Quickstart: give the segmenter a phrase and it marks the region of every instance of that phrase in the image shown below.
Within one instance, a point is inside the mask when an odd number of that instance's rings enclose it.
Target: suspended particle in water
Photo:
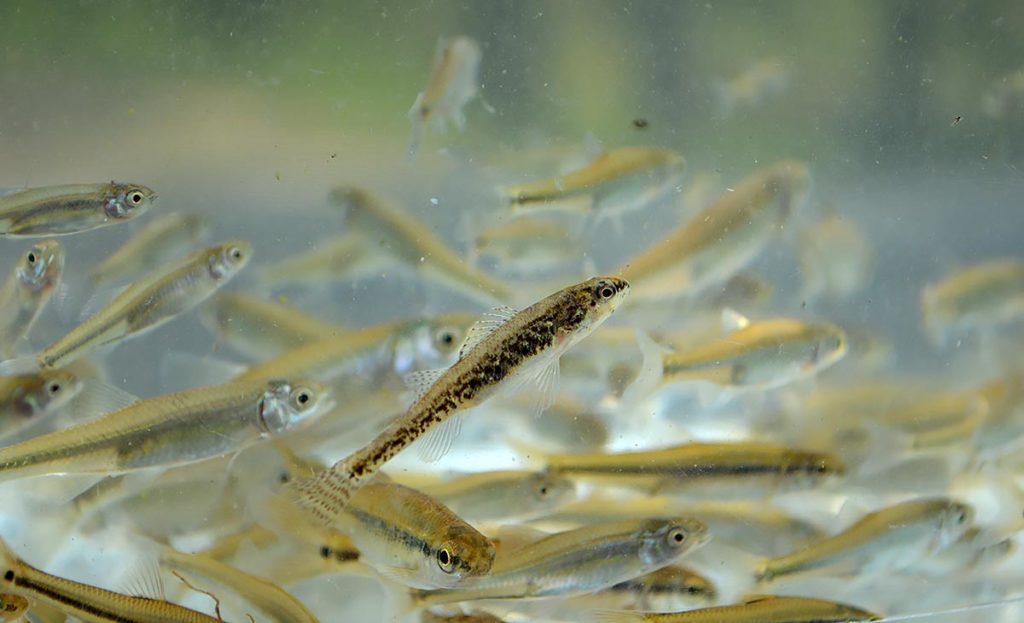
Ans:
[[[644,118],[637,117],[632,121],[632,125],[637,129],[642,130],[647,128],[649,124],[648,120]]]

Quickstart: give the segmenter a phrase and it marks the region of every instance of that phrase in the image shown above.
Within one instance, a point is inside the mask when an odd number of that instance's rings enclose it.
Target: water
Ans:
[[[873,328],[891,342],[893,356],[875,376],[931,378],[937,385],[970,388],[1003,373],[1005,362],[990,348],[1014,335],[1003,328],[970,333],[940,349],[929,343],[918,311],[921,288],[968,264],[1021,254],[1024,181],[1024,93],[999,94],[1008,77],[1019,71],[1024,15],[1014,2],[674,3],[642,2],[406,3],[154,3],[127,1],[113,4],[5,3],[0,9],[3,48],[0,78],[0,188],[111,180],[145,183],[161,195],[154,210],[207,213],[215,229],[209,240],[237,237],[253,241],[256,258],[229,288],[286,300],[319,318],[355,326],[451,311],[482,312],[482,302],[400,269],[317,287],[266,287],[258,270],[345,230],[343,218],[326,200],[329,188],[349,183],[384,192],[464,255],[483,224],[503,211],[495,185],[531,181],[609,147],[652,144],[675,149],[688,160],[684,190],[702,172],[714,174],[716,195],[763,166],[789,157],[808,163],[814,187],[805,206],[751,266],[777,288],[768,306],[744,311],[756,318],[788,316]],[[97,536],[74,538],[60,522],[26,522],[35,508],[59,508],[77,488],[44,480],[4,484],[2,533],[27,560],[54,572],[117,589],[109,579],[137,556],[116,525]],[[849,586],[807,584],[807,590],[895,615],[995,601],[1019,596],[1020,557],[996,566],[941,579],[906,578],[868,580]],[[195,312],[98,356],[108,382],[145,398],[189,385],[194,381],[164,363],[169,352],[249,363],[210,336]],[[605,273],[658,240],[685,216],[671,196],[623,220],[582,228],[586,252],[572,267],[533,279],[510,276],[493,262],[482,264],[514,287],[516,305],[525,305],[593,270]],[[438,38],[462,33],[481,43],[480,97],[467,103],[465,131],[427,132],[416,159],[407,161],[408,108],[426,83]],[[839,301],[805,300],[797,254],[798,234],[829,207],[862,228],[873,248],[874,269],[865,288]],[[83,276],[146,220],[61,239],[67,249],[68,297],[51,302],[31,336],[32,347],[43,347],[75,324],[89,292]],[[718,428],[679,413],[660,421],[613,420],[611,448],[725,434],[749,435],[749,425],[778,395],[765,401],[738,401]],[[376,581],[330,576],[288,587],[327,622],[379,605],[357,602],[379,588]],[[472,415],[472,430],[441,467],[475,470],[523,463],[493,430],[501,423],[485,411]],[[798,498],[786,508],[814,513],[828,532],[839,530],[838,501]],[[782,70],[744,103],[741,75],[760,62]],[[916,620],[1017,620],[1020,605],[1009,606]],[[993,474],[994,457],[969,453],[954,475]],[[823,374],[820,383],[851,382],[863,374],[847,362]],[[1,266],[11,265],[29,242],[7,240],[0,248]],[[1021,499],[1010,469],[1014,497],[998,497],[992,505],[1003,514]],[[427,469],[411,451],[395,462],[402,469]],[[609,327],[634,327],[627,314],[617,314]],[[37,482],[48,483],[30,499],[25,492]],[[794,389],[800,397],[816,384],[804,382]],[[323,458],[343,456],[333,447]]]

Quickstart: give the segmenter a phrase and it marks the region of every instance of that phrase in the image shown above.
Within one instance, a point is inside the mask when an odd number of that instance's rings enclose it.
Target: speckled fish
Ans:
[[[393,482],[379,481],[363,486],[353,497],[342,518],[335,524],[338,529],[348,534],[360,553],[360,560],[379,570],[385,576],[415,588],[452,588],[468,578],[485,575],[490,571],[495,555],[495,548],[492,542],[446,507],[426,494]]]
[[[35,244],[21,256],[14,270],[0,290],[0,354],[10,357],[14,355],[14,348],[18,341],[27,335],[47,302],[60,283],[63,270],[65,254],[61,245],[56,240],[44,240]]]
[[[550,209],[582,209],[600,214],[621,213],[642,207],[678,186],[685,170],[685,160],[676,152],[664,148],[648,146],[631,146],[604,151],[587,165],[574,171],[548,179],[502,189],[510,204],[515,210]]]
[[[249,356],[262,359],[279,355],[284,352],[308,343],[347,334],[350,329],[320,319],[292,306],[243,293],[222,292],[201,309],[200,315],[207,327],[211,329],[218,339],[228,343],[231,347]]]
[[[710,285],[724,281],[751,262],[771,240],[780,235],[789,217],[802,202],[810,184],[810,175],[804,163],[785,161],[750,175],[663,239],[625,262],[619,271],[635,288],[638,300],[670,299],[702,290]]]
[[[441,482],[416,485],[419,489],[442,502],[459,516],[471,521],[508,521],[528,519],[546,514],[575,498],[575,486],[571,480],[563,476],[538,472],[503,470],[459,475]]]
[[[632,396],[643,397],[664,383],[681,381],[700,382],[733,389],[758,390],[773,389],[816,374],[838,362],[846,353],[846,335],[840,327],[826,323],[808,323],[793,319],[780,318],[749,323],[712,342],[683,351],[666,353],[643,333],[637,334],[644,360],[640,374],[630,390]]]
[[[0,563],[3,573],[0,583],[0,592],[23,596],[34,602],[54,607],[69,616],[87,623],[224,623],[218,619],[155,597],[138,597],[115,592],[48,574],[32,566],[15,555],[6,543],[0,540]]]
[[[901,503],[869,513],[849,527],[836,535],[822,539],[790,554],[767,560],[757,565],[756,576],[759,581],[765,582],[796,573],[847,565],[862,573],[904,568],[925,556],[942,549],[958,539],[973,521],[973,510],[967,505],[944,498],[925,498]]]
[[[547,536],[499,555],[488,575],[470,579],[455,589],[417,592],[414,596],[415,604],[422,607],[438,604],[487,599],[523,599],[580,595],[607,588],[666,566],[704,544],[709,539],[705,525],[691,518],[659,519],[646,519],[592,525]]]
[[[721,606],[678,612],[652,612],[606,611],[597,613],[597,620],[602,623],[853,623],[882,620],[879,615],[847,604],[819,599],[789,596],[755,596],[735,605]]]
[[[357,187],[340,187],[331,191],[328,201],[346,211],[346,223],[377,242],[377,248],[417,273],[477,298],[483,297],[489,301],[509,302],[511,293],[504,283],[471,266],[434,233],[432,228],[409,213],[379,197]]]
[[[162,272],[134,283],[91,317],[36,355],[0,362],[0,374],[61,367],[101,347],[156,328],[198,305],[233,278],[249,261],[252,249],[250,243],[236,240],[225,242],[191,254]]]
[[[54,236],[78,233],[126,221],[140,216],[149,210],[157,196],[151,189],[135,184],[121,184],[113,182],[98,184],[64,185],[29,189],[0,197],[0,236],[15,237],[37,237]]]
[[[90,272],[90,277],[94,285],[127,280],[149,273],[182,256],[205,236],[209,230],[209,224],[203,216],[196,214],[186,214],[173,212],[162,215],[141,227],[135,234]]]
[[[1016,259],[1003,259],[981,263],[959,270],[942,280],[923,289],[921,295],[921,303],[923,320],[930,337],[937,344],[944,344],[949,334],[954,331],[990,328],[1008,321],[1021,318],[1024,313],[1024,261]]]
[[[368,444],[314,477],[295,482],[296,490],[304,507],[327,524],[344,509],[352,493],[373,476],[384,464],[435,426],[444,425],[425,452],[429,459],[445,454],[458,431],[456,414],[488,400],[507,381],[538,383],[538,410],[542,411],[551,402],[557,380],[558,361],[562,354],[588,335],[610,316],[629,292],[630,284],[618,278],[602,276],[563,289],[520,311],[498,308],[490,319],[486,318],[474,325],[460,351],[458,360],[446,370],[421,372],[414,377],[422,392],[408,410]]]
[[[344,377],[350,382],[355,376],[377,381],[390,375],[399,377],[415,370],[450,363],[464,339],[474,319],[470,314],[450,313],[427,319],[416,319],[375,325],[337,336],[311,341],[251,367],[236,378],[243,379],[307,377],[326,382]]]
[[[250,614],[258,620],[273,623],[318,623],[319,619],[297,599],[274,583],[203,555],[186,554],[167,547],[161,547],[159,557],[160,566],[176,572],[221,596],[227,591],[241,598],[243,608],[255,611]]]
[[[584,248],[582,241],[572,235],[565,225],[554,219],[523,217],[490,227],[477,234],[474,241],[474,250],[476,255],[495,259],[501,270],[522,274],[532,274],[564,266],[583,257]]]
[[[602,481],[652,492],[672,491],[721,497],[750,494],[751,489],[760,492],[810,487],[843,474],[845,469],[840,459],[826,453],[805,451],[769,443],[739,441],[712,443],[690,443],[661,449],[615,453],[549,455],[546,459],[549,473],[564,474],[573,478]]]
[[[79,394],[84,386],[83,378],[70,369],[56,369],[21,375],[5,377],[0,377],[0,435],[6,436],[38,422],[55,413]]]
[[[430,126],[442,128],[452,122],[460,131],[465,125],[463,107],[478,94],[478,75],[482,54],[479,44],[468,36],[456,36],[449,39],[442,38],[439,42],[432,70],[425,90],[420,92],[409,111],[408,116],[412,127],[407,152],[409,159],[416,155],[424,130]]]
[[[239,382],[188,390],[138,401],[99,418],[0,449],[0,481],[49,474],[111,474],[128,472],[149,467],[182,465],[238,451],[270,437],[278,436],[308,425],[334,404],[327,390],[316,382],[275,380]]]
[[[802,296],[804,300],[812,301],[824,297],[835,300],[845,299],[866,287],[873,271],[874,251],[866,235],[856,223],[833,210],[801,232],[799,248],[801,271],[804,282]]]

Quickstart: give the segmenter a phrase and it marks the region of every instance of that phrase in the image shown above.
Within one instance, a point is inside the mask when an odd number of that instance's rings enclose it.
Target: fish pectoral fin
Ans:
[[[117,387],[93,379],[86,382],[81,391],[74,399],[76,415],[84,420],[89,420],[124,408],[138,401],[139,397]]]
[[[446,372],[447,368],[439,368],[414,371],[403,376],[403,381],[409,391],[413,402],[419,400],[442,375]]]
[[[414,575],[414,571],[410,569],[402,567],[377,563],[373,565],[374,570],[385,580],[407,587],[411,586],[410,581]]]
[[[633,405],[650,395],[662,384],[664,373],[663,356],[667,349],[656,342],[644,331],[637,329],[635,333],[636,341],[642,356],[642,363],[634,381],[623,391],[622,402],[628,405]]]
[[[421,439],[416,442],[419,446],[417,452],[420,459],[428,463],[433,463],[438,461],[449,452],[454,441],[461,432],[461,414],[453,414],[441,423],[425,433]]]
[[[135,597],[167,601],[165,586],[162,576],[158,558],[154,556],[145,556],[137,560],[132,570],[127,576],[122,586],[122,592]]]
[[[508,306],[498,306],[485,313],[480,319],[471,326],[467,332],[465,340],[460,348],[458,358],[460,359],[501,326],[517,314],[518,310]]]
[[[524,388],[532,389],[531,398],[531,412],[534,417],[538,417],[548,409],[555,401],[558,391],[560,372],[559,358],[553,357],[550,362],[533,370],[527,371],[514,381],[509,390],[517,393]]]

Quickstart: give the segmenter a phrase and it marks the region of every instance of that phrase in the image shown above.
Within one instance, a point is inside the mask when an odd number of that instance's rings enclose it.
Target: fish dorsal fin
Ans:
[[[750,319],[729,306],[721,311],[721,328],[723,333],[727,334],[740,329],[746,328],[750,323]]]
[[[131,596],[165,601],[167,600],[165,588],[159,564],[156,557],[146,557],[137,561],[134,567],[125,580],[122,587],[123,592]]]
[[[480,319],[469,328],[465,339],[459,351],[458,358],[460,359],[488,336],[519,312],[510,306],[498,306],[485,313]]]
[[[447,368],[439,368],[437,369],[430,369],[420,370],[408,373],[403,377],[403,381],[411,394],[413,402],[419,400],[447,370]]]
[[[428,463],[436,462],[446,455],[461,431],[461,417],[457,413],[450,416],[438,425],[431,429],[418,441],[419,445],[417,452],[420,459]]]

